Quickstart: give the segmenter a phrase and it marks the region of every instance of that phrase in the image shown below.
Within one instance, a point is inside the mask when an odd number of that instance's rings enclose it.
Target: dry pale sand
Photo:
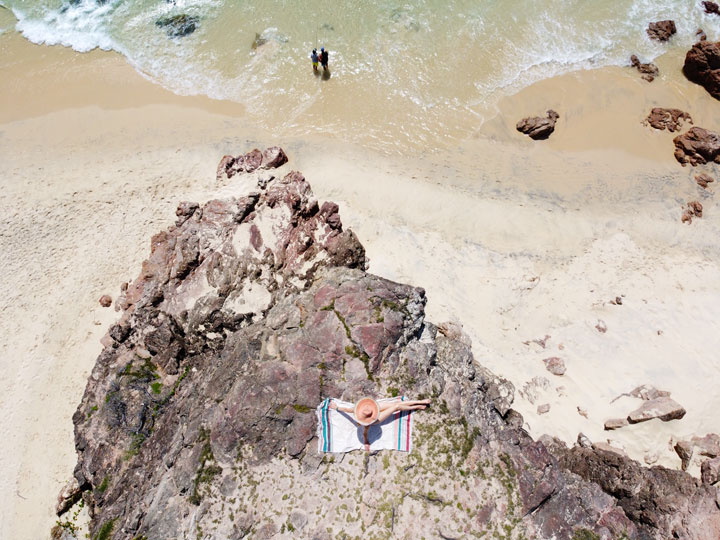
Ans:
[[[149,249],[149,236],[173,223],[178,200],[205,200],[241,189],[236,183],[217,184],[214,171],[221,155],[279,143],[287,150],[292,167],[304,172],[319,199],[337,200],[346,226],[353,227],[367,248],[373,273],[427,288],[430,321],[459,320],[473,339],[477,359],[522,389],[534,376],[549,380],[533,402],[521,391],[515,401],[533,435],[550,433],[572,442],[581,431],[595,441],[610,439],[638,459],[653,453],[664,466],[679,467],[668,441],[693,433],[720,432],[720,394],[714,387],[720,373],[720,241],[720,212],[712,189],[702,191],[691,178],[699,171],[680,167],[672,157],[672,134],[655,132],[639,123],[653,105],[678,107],[690,112],[698,125],[720,130],[719,104],[675,74],[678,58],[660,58],[662,78],[649,85],[631,71],[618,68],[579,73],[540,83],[502,102],[497,117],[477,129],[476,138],[456,147],[422,155],[385,156],[335,141],[289,138],[249,128],[239,107],[203,99],[175,97],[141,78],[117,55],[106,53],[76,54],[69,50],[34,46],[9,33],[0,35],[1,96],[0,109],[0,245],[6,265],[0,285],[0,407],[0,538],[43,539],[53,522],[55,495],[70,476],[75,462],[71,418],[100,347],[98,340],[118,313],[98,305],[100,294],[117,295],[120,283],[135,277]],[[625,415],[640,403],[630,398],[612,399],[644,382],[668,390],[689,411],[683,420],[666,423],[653,421],[609,433],[601,429],[605,419]],[[562,115],[555,134],[546,142],[533,142],[514,132],[514,123],[526,113],[537,114],[552,106]],[[680,223],[681,205],[700,199],[706,214],[689,225]],[[558,378],[545,371],[543,357],[563,357],[568,373]],[[539,403],[550,403],[550,412],[539,417],[534,410]],[[522,343],[549,335],[546,347]],[[595,330],[600,319],[608,326],[605,334]],[[617,296],[624,298],[621,307],[608,303]],[[718,178],[718,168],[701,168]]]

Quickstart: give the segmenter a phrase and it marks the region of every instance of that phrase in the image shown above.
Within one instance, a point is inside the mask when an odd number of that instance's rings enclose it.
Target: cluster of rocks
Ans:
[[[693,217],[702,218],[703,212],[703,208],[702,204],[698,201],[692,201],[687,203],[686,207],[683,211],[683,213],[680,220],[684,223],[692,223]]]
[[[527,117],[523,119],[516,124],[516,130],[526,135],[535,140],[543,140],[548,138],[554,131],[556,122],[559,118],[559,114],[552,109],[547,111],[545,117]]]
[[[630,58],[630,65],[635,68],[641,73],[641,77],[648,82],[652,82],[659,74],[659,68],[655,64],[651,63],[642,63],[637,56],[633,54]]]
[[[642,405],[628,414],[627,418],[619,418],[607,420],[604,425],[605,430],[613,430],[621,428],[631,424],[641,423],[656,418],[665,422],[683,418],[687,411],[679,404],[670,398],[670,392],[659,390],[654,387],[648,385],[644,385],[635,388],[629,393],[623,395],[643,400]]]
[[[663,21],[651,22],[646,31],[650,38],[661,42],[669,40],[671,36],[677,32],[676,26],[674,20],[661,20]]]
[[[383,537],[415,537],[421,529],[428,537],[465,538],[487,535],[507,538],[712,540],[720,536],[720,513],[717,489],[680,471],[645,467],[598,444],[568,448],[556,439],[533,440],[523,429],[523,417],[512,408],[514,386],[475,362],[469,339],[457,324],[434,325],[425,319],[425,291],[365,273],[365,250],[352,232],[343,228],[335,203],[318,204],[300,172],[275,173],[280,177],[258,182],[256,190],[229,199],[179,205],[176,225],[152,238],[152,251],[138,277],[116,300],[123,316],[109,330],[73,421],[78,462],[71,482],[61,495],[57,511],[66,512],[81,496],[90,515],[90,537],[116,540],[133,538],[312,539]],[[365,395],[431,396],[432,409],[415,415],[414,449],[411,453],[321,454],[317,449],[315,408],[326,395],[352,401]],[[55,538],[76,538],[71,527],[53,531]],[[260,173],[238,169],[246,186]],[[235,166],[236,160],[220,168],[224,174]]]

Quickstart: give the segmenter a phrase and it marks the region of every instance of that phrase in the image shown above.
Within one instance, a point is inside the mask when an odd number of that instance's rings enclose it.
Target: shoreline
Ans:
[[[0,467],[4,479],[0,537],[38,538],[52,526],[54,497],[71,473],[75,462],[71,419],[100,348],[99,340],[118,313],[97,304],[102,293],[117,297],[120,283],[134,278],[149,250],[149,237],[173,223],[175,206],[182,200],[203,200],[230,195],[238,186],[215,182],[215,168],[222,155],[278,144],[288,152],[291,167],[304,173],[318,198],[338,202],[344,225],[354,230],[369,253],[371,273],[428,289],[427,319],[435,323],[454,318],[472,336],[476,360],[516,385],[516,407],[535,439],[545,432],[572,443],[580,430],[594,441],[611,439],[638,460],[657,452],[657,463],[679,469],[680,459],[666,447],[669,439],[720,431],[715,414],[720,398],[712,396],[712,381],[720,372],[711,355],[718,347],[714,306],[718,304],[720,219],[712,190],[698,189],[691,177],[704,170],[718,179],[718,167],[683,168],[672,158],[672,134],[654,131],[639,122],[652,106],[678,107],[691,113],[697,126],[720,129],[720,118],[702,87],[661,77],[677,59],[660,58],[661,78],[649,84],[629,69],[607,68],[545,80],[503,100],[498,116],[479,127],[474,138],[445,149],[391,156],[320,136],[280,138],[246,123],[240,106],[199,97],[179,97],[142,78],[117,53],[88,53],[31,44],[19,35],[0,35],[0,49],[13,74],[0,88],[7,98],[0,108],[0,152],[4,188],[0,200],[10,210],[1,225],[0,240],[10,259],[7,283],[3,283],[2,364],[5,374],[0,403],[7,416],[0,425],[3,438]],[[683,420],[665,423],[654,421],[604,433],[601,423],[640,405],[624,397],[611,405],[608,401],[642,383],[666,390],[689,411]],[[550,140],[536,143],[514,132],[514,121],[553,107],[562,115]],[[681,204],[694,199],[702,200],[707,214],[689,226],[680,223]],[[550,381],[534,404],[523,397],[523,385],[536,376]],[[560,378],[547,373],[541,359],[555,355],[564,357],[569,371]],[[522,344],[550,334],[546,347]],[[548,402],[551,412],[537,416],[535,405]],[[607,334],[594,330],[598,319],[608,326]],[[608,303],[625,293],[623,307]],[[53,87],[52,101],[41,91]],[[588,419],[578,414],[577,406],[587,410]]]

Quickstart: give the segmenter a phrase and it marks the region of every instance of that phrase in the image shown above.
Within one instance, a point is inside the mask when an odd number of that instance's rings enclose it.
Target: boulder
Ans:
[[[680,419],[686,414],[686,410],[680,405],[669,397],[661,397],[645,401],[639,408],[629,414],[627,418],[629,423],[633,424],[642,422],[657,418],[663,421],[667,421]]]
[[[702,4],[706,14],[713,14],[720,15],[720,7],[717,3],[710,1],[706,0],[702,2]]]
[[[554,131],[556,123],[560,115],[554,110],[548,110],[545,117],[528,117],[523,119],[517,123],[516,128],[519,131],[527,135],[534,140],[543,140],[548,138]]]
[[[712,131],[698,127],[693,127],[685,133],[677,136],[672,140],[675,146],[675,150],[674,154],[677,161],[683,165],[689,164],[695,166],[714,162],[720,164],[720,135]]]
[[[645,123],[658,130],[667,130],[671,132],[679,131],[684,121],[692,123],[692,120],[689,114],[678,109],[668,108],[656,108],[658,107],[652,109],[645,121]]]
[[[670,37],[676,33],[676,26],[673,20],[663,20],[656,22],[651,22],[646,30],[647,33],[650,38],[659,41],[667,41]]]
[[[554,375],[558,376],[562,376],[566,371],[565,361],[558,357],[550,357],[543,359],[543,361],[547,370]]]
[[[156,26],[164,28],[166,33],[170,37],[180,37],[188,35],[192,33],[196,30],[199,17],[186,14],[178,14],[171,16],[163,17],[155,21]]]
[[[705,189],[707,189],[709,184],[714,182],[714,178],[705,173],[702,173],[696,176],[695,177],[696,184]]]
[[[712,42],[706,40],[695,43],[687,53],[683,67],[683,72],[687,79],[704,87],[715,99],[720,99],[720,42]]]
[[[604,426],[604,430],[613,430],[621,428],[629,425],[627,418],[619,418],[617,419],[610,419],[605,421]]]
[[[655,64],[651,63],[641,63],[636,55],[632,55],[630,59],[631,66],[636,68],[640,72],[643,79],[651,83],[659,74],[659,70]]]
[[[704,461],[701,466],[701,478],[703,483],[710,485],[712,485],[720,481],[720,457]]]

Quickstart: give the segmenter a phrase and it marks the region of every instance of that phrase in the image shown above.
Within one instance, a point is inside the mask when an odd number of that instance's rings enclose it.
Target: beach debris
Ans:
[[[617,418],[615,419],[610,419],[605,421],[604,425],[604,429],[607,431],[618,429],[629,425],[627,418]]]
[[[701,187],[705,189],[707,189],[709,184],[714,182],[714,179],[706,173],[702,173],[694,177],[697,184]]]
[[[526,400],[532,404],[535,404],[539,398],[541,393],[550,389],[550,381],[544,377],[536,376],[524,384],[522,388],[519,392]]]
[[[580,447],[587,448],[592,448],[593,445],[589,438],[581,432],[579,432],[577,438],[577,443]]]
[[[630,59],[631,66],[636,68],[642,75],[643,79],[651,83],[659,74],[659,69],[655,64],[651,63],[641,63],[636,55],[633,54]]]
[[[678,109],[670,108],[663,108],[657,107],[652,109],[650,113],[644,121],[644,125],[649,125],[653,128],[659,130],[667,130],[671,132],[679,131],[683,122],[688,122],[692,124],[692,117],[687,113]]]
[[[720,135],[712,131],[698,127],[693,127],[685,133],[674,138],[673,142],[676,148],[674,153],[675,157],[683,166],[688,163],[693,166],[701,165],[713,162],[720,163]]]
[[[180,37],[188,35],[192,33],[197,29],[197,25],[199,21],[199,17],[186,14],[178,14],[173,16],[163,17],[155,21],[155,25],[164,28],[168,37]]]
[[[628,457],[627,453],[622,449],[614,446],[608,442],[598,442],[592,444],[592,449],[607,452],[624,458]]]
[[[606,324],[603,320],[599,319],[598,320],[595,326],[596,330],[601,333],[606,333],[608,328]]]
[[[694,44],[691,49],[687,52],[683,67],[683,72],[687,79],[694,83],[701,85],[716,99],[720,99],[720,70],[716,68],[720,63],[720,42],[712,42],[705,40],[701,40]]]
[[[657,418],[665,422],[683,418],[687,411],[679,404],[669,397],[665,396],[645,401],[639,408],[631,412],[627,418],[629,423],[634,424]]]
[[[650,38],[659,41],[666,41],[677,32],[676,26],[673,20],[661,20],[663,21],[651,22],[646,30],[647,33]]]
[[[521,132],[527,135],[534,140],[543,140],[548,138],[554,131],[556,123],[560,115],[555,111],[551,109],[546,112],[547,116],[545,117],[528,117],[523,119],[516,124],[516,129]]]
[[[683,212],[681,219],[682,224],[686,222],[691,224],[694,217],[702,218],[703,207],[701,203],[697,201],[692,201],[687,203],[687,208]]]
[[[588,413],[587,409],[583,408],[584,407],[577,406],[576,409],[579,415],[587,419],[588,417]]]
[[[610,300],[610,304],[617,305],[621,305],[623,304],[623,300],[621,296],[616,296],[614,299]]]
[[[720,481],[720,457],[704,461],[701,465],[701,479],[704,484],[712,485]]]
[[[546,347],[547,341],[549,340],[551,336],[546,334],[544,338],[540,338],[531,340],[524,341],[523,344],[529,346],[532,342],[538,345],[543,349],[547,348]]]
[[[566,372],[566,368],[565,363],[561,358],[557,357],[550,357],[543,359],[543,361],[547,370],[554,375],[558,376],[562,376]]]
[[[707,36],[703,29],[698,29],[696,32],[697,39],[699,42],[708,40],[707,39]]]
[[[717,3],[710,1],[703,1],[702,4],[706,14],[713,14],[720,15],[720,7]]]
[[[537,414],[540,415],[545,414],[550,411],[550,404],[546,403],[537,406]]]
[[[112,303],[112,299],[110,295],[105,294],[100,297],[99,302],[102,307],[110,307]]]

